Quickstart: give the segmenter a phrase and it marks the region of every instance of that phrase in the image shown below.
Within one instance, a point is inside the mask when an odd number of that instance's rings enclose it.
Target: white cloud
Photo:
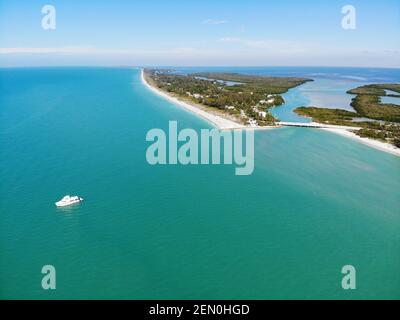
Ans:
[[[219,25],[228,23],[228,21],[226,20],[211,19],[207,19],[202,22],[203,24],[212,25]]]

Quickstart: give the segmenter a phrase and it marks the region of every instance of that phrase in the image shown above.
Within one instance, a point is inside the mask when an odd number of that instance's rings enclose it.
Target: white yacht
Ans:
[[[77,196],[72,196],[66,195],[59,201],[54,204],[58,207],[62,207],[70,205],[77,203],[80,203],[84,199]]]

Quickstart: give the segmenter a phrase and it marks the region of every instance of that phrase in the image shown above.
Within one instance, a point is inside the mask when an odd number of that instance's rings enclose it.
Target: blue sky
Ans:
[[[310,0],[301,1],[289,0],[272,1],[260,0],[180,1],[90,0],[55,0],[51,1],[21,0],[0,0],[0,66],[72,65],[157,65],[208,66],[222,65],[237,66],[267,66],[282,65],[396,67],[400,67],[400,0],[386,0],[376,1],[354,0],[343,1],[335,0],[324,1]],[[41,25],[42,16],[41,9],[48,3],[56,8],[56,30],[44,30]],[[341,10],[344,5],[355,6],[357,22],[355,30],[343,30],[341,23],[343,16]]]

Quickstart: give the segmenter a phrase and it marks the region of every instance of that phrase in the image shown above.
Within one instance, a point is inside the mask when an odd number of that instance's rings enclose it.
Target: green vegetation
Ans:
[[[400,93],[400,84],[372,84],[350,90],[346,93],[357,95],[352,101],[351,105],[357,112],[360,116],[372,119],[393,122],[400,122],[400,106],[393,104],[382,104],[380,96],[385,96],[400,97],[400,95],[394,94],[387,94],[386,89],[395,92]]]
[[[310,117],[317,122],[329,124],[361,127],[361,129],[354,132],[359,136],[371,138],[391,143],[400,148],[400,106],[393,104],[382,104],[380,96],[392,96],[396,97],[399,95],[393,94],[387,94],[386,90],[388,90],[400,93],[400,84],[372,84],[349,90],[347,93],[356,95],[351,104],[356,112],[352,112],[339,109],[333,109],[309,107],[300,107],[294,111],[300,115]],[[366,118],[370,120],[381,120],[386,122],[371,121],[353,122],[354,118]]]
[[[386,96],[386,90],[400,92],[400,84],[380,84],[378,85],[369,85],[350,90],[349,93],[358,95],[352,101],[351,105],[356,112],[352,112],[339,109],[333,109],[309,107],[300,107],[294,111],[300,115],[310,117],[317,122],[329,124],[361,127],[361,129],[354,132],[359,136],[371,138],[391,143],[400,148],[400,107],[393,104],[382,104],[380,96]],[[353,118],[363,118],[387,121],[384,123],[373,121],[354,122]]]
[[[285,93],[290,89],[298,86],[306,82],[313,81],[312,79],[301,78],[291,77],[268,77],[245,75],[234,73],[197,73],[192,76],[198,77],[202,77],[210,79],[214,79],[223,81],[234,82],[242,84],[249,90],[256,92],[260,91],[267,92],[270,94],[281,94]],[[240,90],[244,86],[236,86],[231,89],[234,90]]]
[[[400,148],[400,126],[396,124],[382,124],[373,126],[369,128],[363,128],[357,131],[356,134],[362,137],[366,137],[375,139],[391,143],[396,146]]]
[[[300,107],[294,110],[299,115],[312,118],[316,122],[329,124],[336,125],[352,125],[356,126],[359,124],[352,121],[354,118],[359,117],[357,113],[340,109],[319,108],[315,107]]]
[[[366,94],[360,94],[355,97],[352,101],[351,106],[357,111],[360,116],[369,118],[371,119],[388,121],[393,122],[400,122],[400,106],[392,104],[382,104],[379,96]]]
[[[360,94],[379,96],[387,96],[385,89],[386,90],[394,91],[395,92],[400,93],[400,84],[370,84],[372,85],[367,85],[363,86],[347,91],[348,92],[346,93],[359,95]],[[392,95],[387,95],[389,96],[394,96]]]
[[[268,110],[274,106],[282,105],[285,101],[279,94],[286,92],[290,89],[311,80],[310,79],[296,78],[260,77],[222,73],[200,73],[185,75],[173,74],[169,69],[167,73],[162,70],[145,70],[145,74],[146,80],[160,89],[181,99],[207,108],[245,124],[252,124],[261,126],[274,125],[276,120]]]
[[[360,116],[358,113],[339,109],[334,109],[310,107],[299,107],[294,111],[301,116],[311,117],[316,122],[334,125],[340,125],[344,126],[357,127],[362,129],[354,131],[356,134],[362,137],[366,137],[379,140],[390,143],[399,147],[400,147],[400,125],[395,123],[385,123],[377,121],[369,121],[353,122],[354,118],[359,118]]]

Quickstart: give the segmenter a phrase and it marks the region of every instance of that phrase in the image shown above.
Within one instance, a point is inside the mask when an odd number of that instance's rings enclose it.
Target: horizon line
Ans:
[[[4,66],[0,65],[0,69],[15,68],[75,68],[79,67],[86,68],[162,68],[228,68],[286,68],[284,67],[291,68],[346,68],[365,69],[369,68],[374,69],[400,69],[400,66],[390,66],[392,67],[384,66],[345,66],[341,65],[337,66],[327,65],[130,65],[126,64],[116,65],[76,65],[70,64],[72,65],[26,65]]]

